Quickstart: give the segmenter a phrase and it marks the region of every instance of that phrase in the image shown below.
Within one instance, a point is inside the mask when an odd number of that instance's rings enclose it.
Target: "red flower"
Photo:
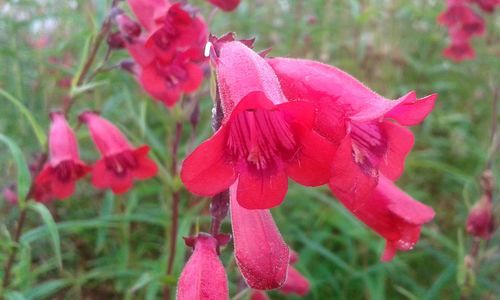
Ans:
[[[95,163],[92,175],[92,184],[96,187],[102,189],[107,188],[111,188],[114,193],[119,194],[127,192],[133,185],[133,179],[144,180],[155,176],[157,172],[157,167],[153,160],[148,158],[149,147],[145,145],[135,149],[131,146],[119,129],[107,120],[92,112],[86,112],[80,115],[80,120],[88,125],[93,141],[103,157]]]
[[[466,60],[471,60],[475,58],[475,52],[470,43],[451,42],[453,43],[443,50],[443,56],[444,56],[456,62],[460,62]]]
[[[239,5],[240,1],[241,0],[208,0],[210,3],[216,6],[225,11],[231,11],[235,9]]]
[[[266,209],[279,205],[284,199],[288,185],[288,176],[303,185],[314,186],[326,183],[330,176],[330,160],[334,152],[333,146],[312,130],[315,113],[314,108],[311,104],[303,102],[288,102],[281,90],[279,82],[271,68],[264,59],[240,42],[232,41],[216,46],[218,57],[214,57],[214,61],[223,117],[221,128],[209,139],[203,143],[185,159],[181,172],[181,177],[185,185],[191,192],[204,196],[212,196],[226,189],[238,179],[237,198],[240,205],[249,209]]]
[[[312,61],[282,58],[275,58],[268,60],[279,79],[284,92],[289,101],[306,101],[314,104],[317,110],[317,115],[313,129],[338,147],[333,159],[330,188],[346,193],[351,193],[355,199],[363,198],[376,186],[379,173],[395,181],[403,172],[405,158],[413,146],[414,140],[413,135],[405,126],[417,125],[433,110],[436,94],[418,100],[413,91],[396,100],[389,100],[372,91],[350,75],[334,67]]]
[[[268,300],[270,299],[266,292],[261,290],[256,290],[252,289],[250,292],[250,300]]]
[[[190,238],[186,240],[186,244],[193,247],[194,251],[184,268],[180,276],[177,288],[177,300],[203,299],[212,300],[223,300],[229,298],[227,278],[224,267],[219,259],[217,250],[218,246],[218,242],[216,238],[204,233],[200,233],[196,238]]]
[[[334,194],[345,207],[354,215],[386,240],[386,247],[381,259],[383,261],[388,261],[392,259],[397,250],[406,251],[413,249],[419,238],[421,225],[432,220],[435,214],[432,208],[425,205],[415,200],[396,186],[388,179],[383,176],[381,176],[375,189],[371,194],[364,198],[362,205],[356,205],[351,194],[333,190]]]
[[[199,54],[199,58],[201,58],[203,49],[207,41],[208,35],[208,30],[207,26],[203,20],[191,6],[180,3],[174,3],[168,10],[164,17],[158,19],[156,29],[152,31],[146,43],[146,47],[153,49],[155,51],[156,57],[163,61],[170,61],[172,57],[178,52],[183,52],[189,50],[196,49]]]
[[[198,89],[202,82],[203,74],[201,66],[204,62],[203,51],[207,38],[207,27],[203,20],[190,6],[179,3],[158,7],[159,3],[151,0],[147,1],[129,1],[139,20],[149,32],[147,37],[137,37],[137,31],[125,17],[117,16],[117,21],[120,25],[122,35],[126,36],[126,48],[137,63],[134,72],[145,91],[154,98],[163,102],[166,106],[171,107],[176,103],[182,93],[189,93]],[[163,11],[163,15],[159,15],[156,10]],[[152,17],[155,22],[149,22]]]
[[[81,161],[79,157],[77,140],[73,131],[67,122],[63,114],[59,112],[51,113],[51,125],[49,135],[49,162],[43,168],[35,180],[35,199],[41,202],[47,202],[46,197],[42,197],[43,190],[50,191],[51,196],[58,199],[66,199],[74,193],[75,187],[75,181],[83,177],[91,169]]]
[[[262,210],[258,209],[250,210],[244,208],[238,204],[237,197],[237,183],[230,187],[230,198],[231,220],[234,243],[234,250],[236,262],[249,287],[261,290],[275,289],[281,287],[284,283],[286,279],[290,253],[288,247],[284,241],[275,223],[269,210]]]

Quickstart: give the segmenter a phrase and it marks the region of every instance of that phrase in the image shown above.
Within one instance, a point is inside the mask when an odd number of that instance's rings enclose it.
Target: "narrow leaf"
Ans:
[[[25,204],[25,198],[29,191],[31,183],[31,178],[29,170],[21,149],[8,137],[0,133],[0,141],[6,144],[13,155],[16,166],[17,172],[17,186],[18,202],[20,209],[24,208]]]
[[[39,214],[46,226],[48,230],[54,250],[59,269],[62,270],[62,261],[60,243],[60,237],[58,229],[56,224],[49,210],[41,203],[31,202],[27,207],[35,211]]]

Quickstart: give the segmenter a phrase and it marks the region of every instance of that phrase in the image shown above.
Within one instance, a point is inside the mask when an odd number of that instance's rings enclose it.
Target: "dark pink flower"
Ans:
[[[315,114],[313,104],[302,102],[288,102],[283,94],[278,80],[272,69],[264,59],[241,42],[234,41],[215,46],[217,57],[213,58],[217,75],[217,81],[223,118],[221,127],[213,136],[198,147],[184,161],[180,177],[191,192],[204,196],[212,196],[226,189],[238,179],[237,198],[241,206],[250,209],[266,209],[279,205],[283,200],[287,191],[289,177],[301,184],[309,186],[316,186],[326,183],[330,176],[330,160],[335,150],[333,145],[312,130]]]
[[[228,286],[226,273],[223,265],[218,256],[218,243],[217,239],[205,233],[201,233],[195,238],[191,238],[187,240],[186,244],[194,249],[193,253],[184,267],[180,276],[177,288],[177,300],[183,300],[201,299],[206,300],[223,300],[229,298]]]
[[[466,60],[473,60],[475,57],[475,51],[472,47],[470,43],[456,43],[452,42],[448,47],[443,50],[443,56],[444,56],[456,62],[460,62]]]
[[[207,1],[225,11],[231,11],[235,9],[239,5],[240,1],[241,0],[209,0]]]
[[[397,180],[404,170],[404,160],[414,144],[413,133],[403,126],[411,126],[420,123],[433,109],[436,95],[431,95],[417,100],[415,93],[411,92],[396,100],[389,100],[375,93],[350,75],[339,69],[313,61],[282,58],[274,58],[268,60],[278,77],[284,92],[289,101],[306,101],[314,104],[317,114],[314,125],[314,130],[327,139],[338,148],[333,157],[332,172],[330,183],[331,188],[346,193],[350,193],[356,198],[361,198],[376,187],[379,172],[392,180]]]
[[[386,240],[386,245],[385,250],[381,258],[382,261],[388,261],[392,259],[397,250],[406,251],[413,249],[419,238],[422,225],[432,220],[435,214],[432,208],[425,205],[415,200],[410,196],[402,191],[388,179],[383,176],[381,176],[376,187],[372,193],[364,198],[361,204],[355,202],[351,194],[333,190],[334,194],[347,209],[360,220],[381,236]]]
[[[116,126],[107,120],[92,112],[85,112],[80,115],[80,120],[86,124],[90,131],[93,141],[103,157],[94,164],[92,175],[92,184],[96,187],[102,189],[111,188],[114,193],[119,194],[127,192],[133,185],[134,179],[142,180],[150,178],[156,175],[157,171],[157,167],[154,161],[148,158],[149,147],[146,144],[138,148],[133,148],[125,137]]]
[[[83,163],[79,157],[77,140],[73,131],[67,122],[63,114],[59,112],[51,113],[51,125],[49,135],[49,160],[35,179],[35,185],[39,191],[46,190],[51,190],[50,194],[57,199],[66,199],[74,193],[75,187],[75,182],[89,172],[90,168]],[[44,197],[36,197],[39,194],[35,193],[35,198],[44,203]]]
[[[234,250],[236,261],[241,273],[250,287],[256,289],[262,290],[275,289],[280,287],[285,283],[289,261],[289,248],[283,240],[269,210],[251,209],[253,210],[246,209],[239,205],[237,199],[237,183],[230,187],[230,199],[231,221],[233,233],[234,246]]]
[[[2,194],[6,201],[10,203],[15,205],[18,203],[17,186],[14,184],[10,184],[2,189]]]
[[[270,299],[266,292],[265,291],[252,289],[250,292],[250,300],[268,300]]]

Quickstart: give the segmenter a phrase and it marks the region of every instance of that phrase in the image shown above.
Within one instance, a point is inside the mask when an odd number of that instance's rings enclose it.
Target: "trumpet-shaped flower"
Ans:
[[[339,69],[313,61],[283,58],[276,58],[268,60],[278,77],[286,97],[291,101],[306,101],[315,105],[317,113],[313,129],[334,144],[338,148],[333,158],[330,188],[352,194],[354,199],[362,198],[375,188],[380,173],[394,181],[403,173],[405,158],[413,146],[414,140],[413,135],[405,126],[417,125],[429,114],[434,105],[436,94],[417,100],[415,93],[411,92],[396,100],[389,100],[375,93],[350,75]]]
[[[210,3],[216,6],[225,11],[231,11],[235,9],[240,4],[240,0],[208,0]]]
[[[222,124],[216,133],[191,153],[184,161],[180,177],[191,192],[204,196],[212,196],[226,189],[238,179],[237,198],[240,205],[249,209],[266,209],[279,205],[284,199],[288,185],[288,176],[303,185],[314,186],[326,183],[330,176],[330,161],[335,149],[328,141],[312,130],[315,114],[314,106],[304,102],[288,102],[282,92],[278,79],[269,65],[263,58],[242,43],[235,41],[229,41],[216,46],[217,57],[213,58],[214,62],[223,117]]]
[[[93,141],[103,157],[94,164],[92,175],[92,184],[96,187],[102,189],[111,188],[114,193],[119,194],[127,192],[133,185],[134,179],[142,180],[150,178],[156,175],[157,171],[157,167],[154,161],[148,158],[149,147],[146,144],[138,148],[133,148],[125,137],[116,126],[107,120],[92,112],[85,112],[80,115],[80,120],[86,124],[90,131]]]
[[[83,163],[79,157],[77,140],[73,131],[67,122],[63,114],[59,112],[55,112],[50,114],[51,122],[49,137],[49,161],[43,168],[35,180],[35,198],[42,202],[46,201],[42,194],[47,195],[41,191],[50,191],[49,195],[59,199],[66,199],[74,193],[75,187],[75,182],[89,172],[90,168]]]

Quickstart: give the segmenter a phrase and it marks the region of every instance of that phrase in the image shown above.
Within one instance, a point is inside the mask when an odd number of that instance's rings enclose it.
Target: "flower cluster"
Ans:
[[[32,193],[36,201],[46,203],[58,199],[66,199],[74,193],[76,181],[82,178],[88,173],[92,172],[92,184],[97,188],[101,189],[110,188],[114,193],[119,194],[127,192],[133,185],[134,179],[142,180],[154,176],[157,172],[157,166],[147,155],[149,148],[145,145],[138,148],[132,147],[126,138],[115,125],[93,112],[85,112],[80,115],[80,120],[87,125],[93,140],[102,157],[91,167],[80,160],[76,136],[63,114],[55,111],[51,116],[51,124],[49,134],[49,158],[35,179],[35,183]]]
[[[492,13],[496,6],[500,6],[500,0],[447,0],[447,9],[438,16],[438,23],[447,27],[450,38],[450,44],[443,52],[444,56],[454,61],[459,62],[465,60],[470,60],[475,58],[475,52],[471,45],[471,39],[475,36],[483,35],[485,31],[485,22],[482,16],[472,8],[472,4],[477,4],[481,10],[488,13]]]
[[[261,291],[280,288],[283,293],[294,292],[300,295],[307,293],[310,284],[290,264],[294,259],[273,220],[269,209],[278,206],[286,196],[289,178],[305,186],[317,186],[328,184],[332,192],[350,212],[386,240],[386,247],[381,259],[385,261],[391,260],[398,250],[405,251],[412,249],[419,239],[421,225],[434,219],[433,209],[415,200],[394,184],[404,171],[404,161],[413,146],[414,138],[412,132],[406,127],[420,124],[435,106],[436,94],[417,99],[415,92],[410,92],[396,100],[387,99],[377,94],[340,69],[313,61],[287,58],[268,58],[251,50],[251,41],[238,41],[230,34],[219,39],[210,37],[210,56],[216,75],[218,98],[216,116],[220,116],[220,126],[213,136],[197,147],[183,162],[181,178],[189,191],[202,196],[213,196],[229,189],[231,218],[236,262],[252,293],[252,299],[266,299],[267,295]]]
[[[121,11],[117,11],[113,18],[119,30],[110,35],[109,44],[118,48],[126,47],[134,62],[122,62],[123,67],[134,74],[137,80],[145,91],[152,97],[170,107],[178,101],[182,93],[191,93],[198,89],[203,79],[203,67],[204,63],[203,48],[206,43],[208,32],[206,24],[195,8],[182,2],[171,3],[167,1],[146,0],[129,0],[128,3],[137,19],[138,23],[133,20]]]

